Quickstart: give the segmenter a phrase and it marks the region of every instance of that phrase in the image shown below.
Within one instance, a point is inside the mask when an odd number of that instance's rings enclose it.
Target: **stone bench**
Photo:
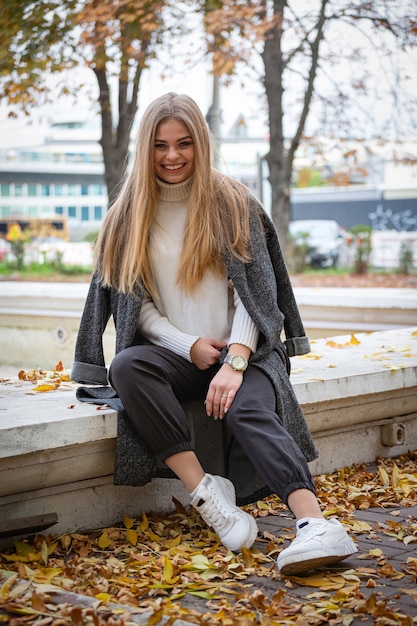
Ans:
[[[59,390],[47,393],[32,392],[33,384],[13,379],[0,385],[0,536],[19,535],[32,529],[49,527],[55,533],[103,527],[122,520],[125,514],[136,518],[143,511],[172,511],[172,496],[187,504],[189,498],[179,481],[174,479],[158,478],[141,488],[114,486],[112,478],[114,459],[117,415],[113,410],[75,401],[75,384],[63,384]],[[292,382],[321,456],[309,465],[314,475],[335,470],[353,464],[374,461],[376,457],[392,457],[417,448],[417,328],[411,327],[380,332],[349,335],[313,340],[311,354],[292,358]]]

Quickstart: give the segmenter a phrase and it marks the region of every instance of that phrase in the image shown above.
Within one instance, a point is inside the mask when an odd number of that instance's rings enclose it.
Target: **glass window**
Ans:
[[[21,197],[24,195],[23,190],[23,184],[14,183],[14,195],[17,197]]]
[[[89,192],[88,185],[81,185],[81,195],[86,196],[84,195],[89,195]]]
[[[79,195],[80,195],[81,189],[80,185],[78,184],[69,184],[68,187],[68,195],[74,196]]]
[[[48,184],[42,184],[41,189],[41,195],[44,196],[49,196],[50,194],[50,185]]]
[[[97,220],[101,220],[102,218],[102,207],[100,206],[95,206],[94,209],[94,219]]]
[[[31,196],[36,196],[37,194],[37,185],[35,184],[28,184],[28,195]]]
[[[102,195],[102,185],[100,184],[92,184],[94,185],[90,185],[90,195]]]
[[[38,207],[34,206],[29,206],[28,211],[28,215],[32,216],[36,216],[38,213]]]
[[[64,194],[64,185],[60,184],[55,184],[55,195],[58,196],[63,196]]]
[[[1,192],[1,196],[10,196],[10,185],[8,184],[2,183],[1,186],[0,190]]]
[[[4,217],[6,217],[10,215],[11,213],[11,208],[6,206],[2,206],[4,207],[0,207],[0,214]]]
[[[68,209],[68,216],[74,218],[76,217],[76,207],[74,206],[69,206]]]
[[[89,219],[89,207],[87,206],[82,206],[81,209],[81,220],[84,221],[88,221]]]
[[[64,214],[64,210],[63,206],[56,206],[55,209],[55,214],[62,215]]]

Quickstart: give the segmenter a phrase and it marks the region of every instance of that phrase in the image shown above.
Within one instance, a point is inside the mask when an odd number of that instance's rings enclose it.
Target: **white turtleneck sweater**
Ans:
[[[220,277],[207,270],[204,274],[203,279],[192,294],[185,293],[177,283],[177,273],[184,231],[187,219],[188,201],[192,180],[188,179],[182,183],[170,184],[158,181],[161,190],[160,201],[155,222],[151,230],[150,247],[150,257],[157,294],[154,301],[145,299],[142,306],[138,323],[141,334],[153,344],[166,347],[189,361],[191,347],[200,338],[209,338],[226,341],[229,345],[233,343],[243,344],[255,352],[259,333],[227,275]]]

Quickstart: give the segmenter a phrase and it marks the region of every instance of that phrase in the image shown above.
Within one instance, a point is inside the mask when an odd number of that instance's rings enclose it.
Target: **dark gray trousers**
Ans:
[[[138,345],[123,350],[113,359],[109,372],[109,381],[118,394],[134,427],[153,452],[163,461],[174,454],[185,450],[194,450],[187,418],[181,405],[182,402],[200,399],[203,403],[211,380],[219,368],[219,364],[204,371],[167,349],[152,345]],[[244,373],[244,379],[229,410],[224,419],[227,427],[268,487],[286,502],[290,493],[297,489],[304,488],[315,491],[313,480],[307,462],[299,447],[284,428],[276,409],[275,393],[271,381],[259,368],[250,365]]]

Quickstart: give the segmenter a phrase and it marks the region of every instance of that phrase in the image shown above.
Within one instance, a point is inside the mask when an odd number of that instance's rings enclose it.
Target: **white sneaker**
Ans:
[[[283,575],[302,575],[312,570],[322,566],[336,563],[357,552],[357,547],[349,536],[341,523],[335,519],[326,520],[313,518],[302,518],[296,522],[297,533],[295,538],[289,547],[280,552],[277,561],[278,568]]]
[[[220,476],[206,475],[191,494],[191,503],[201,516],[208,526],[212,527],[225,547],[236,552],[243,548],[250,548],[256,539],[258,530],[256,522],[253,517],[236,506],[235,501],[235,490],[231,481]]]

